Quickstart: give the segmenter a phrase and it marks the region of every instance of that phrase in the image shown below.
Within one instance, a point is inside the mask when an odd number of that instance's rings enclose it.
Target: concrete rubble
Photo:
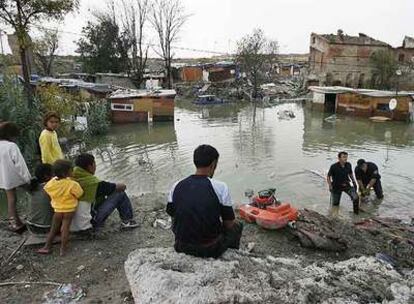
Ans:
[[[153,303],[297,303],[390,303],[396,304],[414,303],[414,280],[413,271],[403,274],[397,271],[389,264],[372,257],[363,256],[335,263],[319,262],[308,265],[300,258],[282,258],[270,256],[255,256],[243,251],[229,250],[219,260],[197,258],[177,253],[171,248],[148,248],[132,251],[125,264],[125,270],[136,304]]]

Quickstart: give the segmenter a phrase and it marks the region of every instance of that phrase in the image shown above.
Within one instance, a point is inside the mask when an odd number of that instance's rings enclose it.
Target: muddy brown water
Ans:
[[[255,122],[253,122],[253,108],[249,105],[234,104],[211,106],[196,106],[187,101],[177,101],[174,122],[155,123],[151,126],[143,124],[114,125],[108,135],[94,139],[92,152],[97,158],[97,175],[102,179],[127,183],[129,194],[134,195],[145,193],[167,192],[175,181],[193,173],[192,152],[200,144],[207,143],[216,147],[221,155],[215,177],[229,184],[233,200],[238,203],[247,201],[244,194],[247,189],[259,190],[269,187],[277,188],[278,197],[282,200],[291,202],[298,207],[305,207],[327,214],[329,210],[329,194],[323,176],[335,160],[338,152],[344,150],[349,152],[349,159],[353,166],[360,157],[373,162],[379,166],[386,198],[379,204],[375,203],[366,208],[369,215],[393,216],[408,220],[414,216],[412,205],[414,174],[414,124],[396,122],[378,123],[362,118],[338,116],[336,120],[325,121],[326,115],[319,112],[311,111],[307,105],[299,104],[283,104],[257,110]],[[351,201],[344,195],[341,205],[341,215],[346,218],[351,217]],[[278,118],[278,111],[293,110],[296,118],[288,120]],[[0,211],[4,215],[4,203]]]
[[[167,192],[175,181],[193,173],[192,152],[200,144],[207,143],[217,147],[220,157],[216,178],[228,183],[235,202],[246,202],[244,195],[246,189],[260,190],[269,187],[277,187],[278,197],[282,200],[292,202],[295,206],[310,208],[326,214],[329,210],[329,194],[324,179],[319,175],[325,175],[330,165],[336,161],[338,151],[346,150],[349,154],[349,159],[354,167],[359,157],[374,162],[379,166],[386,198],[379,204],[372,204],[366,208],[369,214],[375,215],[399,217],[407,220],[414,216],[412,205],[414,174],[414,124],[394,122],[388,123],[376,123],[363,118],[354,118],[342,116],[333,121],[325,121],[326,115],[311,110],[306,104],[283,104],[257,110],[255,122],[253,122],[253,108],[249,105],[239,105],[195,106],[186,101],[178,101],[175,113],[175,121],[170,123],[138,124],[113,126],[109,134],[96,143],[93,153],[97,156],[98,175],[102,178],[126,183],[129,192],[136,195],[140,193]],[[345,195],[342,200],[341,213],[343,217],[351,217],[351,202]],[[286,109],[291,110],[297,115],[294,119],[286,120],[278,118],[278,112]]]

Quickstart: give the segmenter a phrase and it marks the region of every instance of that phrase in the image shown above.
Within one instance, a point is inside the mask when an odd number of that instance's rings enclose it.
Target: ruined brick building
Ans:
[[[384,42],[380,41],[361,33],[357,36],[348,36],[339,29],[337,34],[320,34],[312,33],[310,39],[309,70],[308,81],[308,85],[335,86],[343,86],[355,88],[368,88],[372,86],[373,80],[373,67],[370,60],[371,56],[376,52],[380,50],[388,50],[394,53],[396,59],[403,74],[398,80],[401,89],[411,90],[414,89],[414,70],[412,69],[414,62],[414,39],[410,37],[405,37],[401,47],[395,48]]]

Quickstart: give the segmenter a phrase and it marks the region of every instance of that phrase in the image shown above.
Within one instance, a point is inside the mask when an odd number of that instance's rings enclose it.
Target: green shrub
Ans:
[[[88,128],[86,133],[90,136],[93,135],[100,135],[105,134],[108,130],[110,125],[109,116],[109,111],[108,102],[104,100],[100,101],[93,101],[89,102],[89,106],[88,111],[86,115],[88,123]]]
[[[79,106],[78,105],[80,97],[75,94],[70,94],[55,85],[50,85],[46,86],[41,86],[37,88],[37,95],[40,101],[41,107],[42,112],[45,113],[49,111],[53,111],[58,112],[62,119],[61,125],[58,131],[59,135],[63,137],[69,137],[73,129],[74,125],[73,117],[78,114],[79,110],[78,111]]]
[[[34,100],[32,107],[28,107],[27,99],[23,91],[23,86],[19,84],[16,78],[5,77],[2,85],[0,85],[0,120],[5,121],[10,121],[16,123],[20,129],[20,135],[17,142],[29,167],[33,166],[37,158],[38,146],[37,142],[41,129],[41,124],[42,116],[38,100]]]

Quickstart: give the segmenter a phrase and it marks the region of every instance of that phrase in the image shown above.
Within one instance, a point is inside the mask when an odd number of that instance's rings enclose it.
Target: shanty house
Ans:
[[[351,115],[365,117],[381,116],[401,121],[413,121],[414,115],[413,100],[414,92],[401,92],[355,89],[345,87],[309,87],[313,93],[312,108],[320,110],[329,113],[334,113]],[[388,107],[391,99],[397,100],[397,107],[393,111]]]
[[[138,122],[161,121],[170,121],[174,119],[174,101],[176,94],[176,90],[156,90],[152,91],[142,90],[117,90],[108,97],[111,105],[111,115],[113,123],[127,123]]]
[[[185,66],[181,68],[180,71],[181,80],[185,82],[195,82],[202,81],[203,79],[203,70],[202,66]]]

